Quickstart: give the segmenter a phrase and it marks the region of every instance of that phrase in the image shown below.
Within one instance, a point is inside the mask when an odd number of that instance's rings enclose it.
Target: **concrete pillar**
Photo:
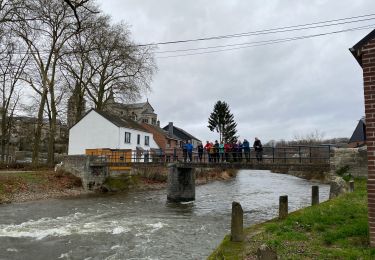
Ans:
[[[312,186],[312,194],[311,205],[315,205],[319,204],[319,186]]]
[[[349,192],[354,192],[354,181],[352,180],[350,181],[349,182]]]
[[[239,202],[232,202],[232,207],[231,226],[231,241],[236,242],[241,242],[244,240],[243,225],[243,210]]]
[[[282,219],[287,217],[288,215],[288,196],[286,195],[282,196],[280,196],[279,199],[279,219]]]
[[[167,194],[167,201],[178,202],[191,201],[195,200],[195,177],[194,168],[182,167],[178,167],[178,165],[174,163],[168,164],[169,171],[168,175]]]

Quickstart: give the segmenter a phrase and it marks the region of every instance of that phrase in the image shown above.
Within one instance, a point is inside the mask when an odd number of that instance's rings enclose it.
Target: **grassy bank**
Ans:
[[[81,180],[78,178],[68,173],[60,172],[55,172],[51,170],[40,170],[38,171],[0,171],[0,203],[18,202],[45,198],[56,197],[67,194],[77,194],[82,187]]]
[[[370,249],[368,239],[369,233],[368,226],[366,180],[355,180],[355,193],[348,193],[319,205],[311,207],[292,213],[285,220],[272,220],[262,224],[255,225],[245,229],[245,241],[241,243],[235,243],[230,241],[229,235],[226,236],[221,244],[208,259],[256,259],[256,251],[263,243],[276,250],[280,259],[375,259],[375,249]]]

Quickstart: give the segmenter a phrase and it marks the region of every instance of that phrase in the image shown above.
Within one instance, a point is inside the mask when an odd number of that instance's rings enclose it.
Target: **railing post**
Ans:
[[[309,152],[310,164],[312,162],[312,158],[311,145],[309,148]]]
[[[282,196],[280,196],[279,199],[279,219],[282,219],[287,217],[288,213],[288,196],[286,195]]]
[[[272,160],[274,164],[275,161],[275,147],[272,147]]]
[[[284,149],[284,159],[285,165],[287,162],[286,149],[285,147]]]
[[[298,150],[300,165],[302,162],[301,151],[301,147],[299,146],[298,145],[299,152]]]
[[[319,186],[312,186],[312,196],[311,205],[315,205],[319,204]]]

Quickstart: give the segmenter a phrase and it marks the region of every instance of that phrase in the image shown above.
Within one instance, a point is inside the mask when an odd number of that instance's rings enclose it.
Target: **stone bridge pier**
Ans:
[[[168,168],[169,172],[168,174],[167,195],[167,200],[173,202],[184,202],[191,201],[195,200],[195,172],[193,167],[181,166],[175,163],[170,163],[172,164],[168,164]]]

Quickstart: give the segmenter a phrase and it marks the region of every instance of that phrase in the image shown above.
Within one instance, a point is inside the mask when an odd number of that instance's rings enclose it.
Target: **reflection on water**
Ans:
[[[240,202],[244,211],[244,221],[246,226],[276,217],[278,210],[278,199],[280,195],[288,195],[290,212],[311,204],[311,186],[316,184],[291,176],[271,173],[267,171],[256,171],[244,170],[239,172],[237,178],[229,181],[212,183],[196,187],[196,201],[188,203],[167,203],[165,190],[112,195],[111,196],[89,197],[74,199],[41,201],[0,206],[0,259],[203,259],[211,253],[229,231],[232,201]],[[320,201],[328,199],[329,186],[320,184]]]

